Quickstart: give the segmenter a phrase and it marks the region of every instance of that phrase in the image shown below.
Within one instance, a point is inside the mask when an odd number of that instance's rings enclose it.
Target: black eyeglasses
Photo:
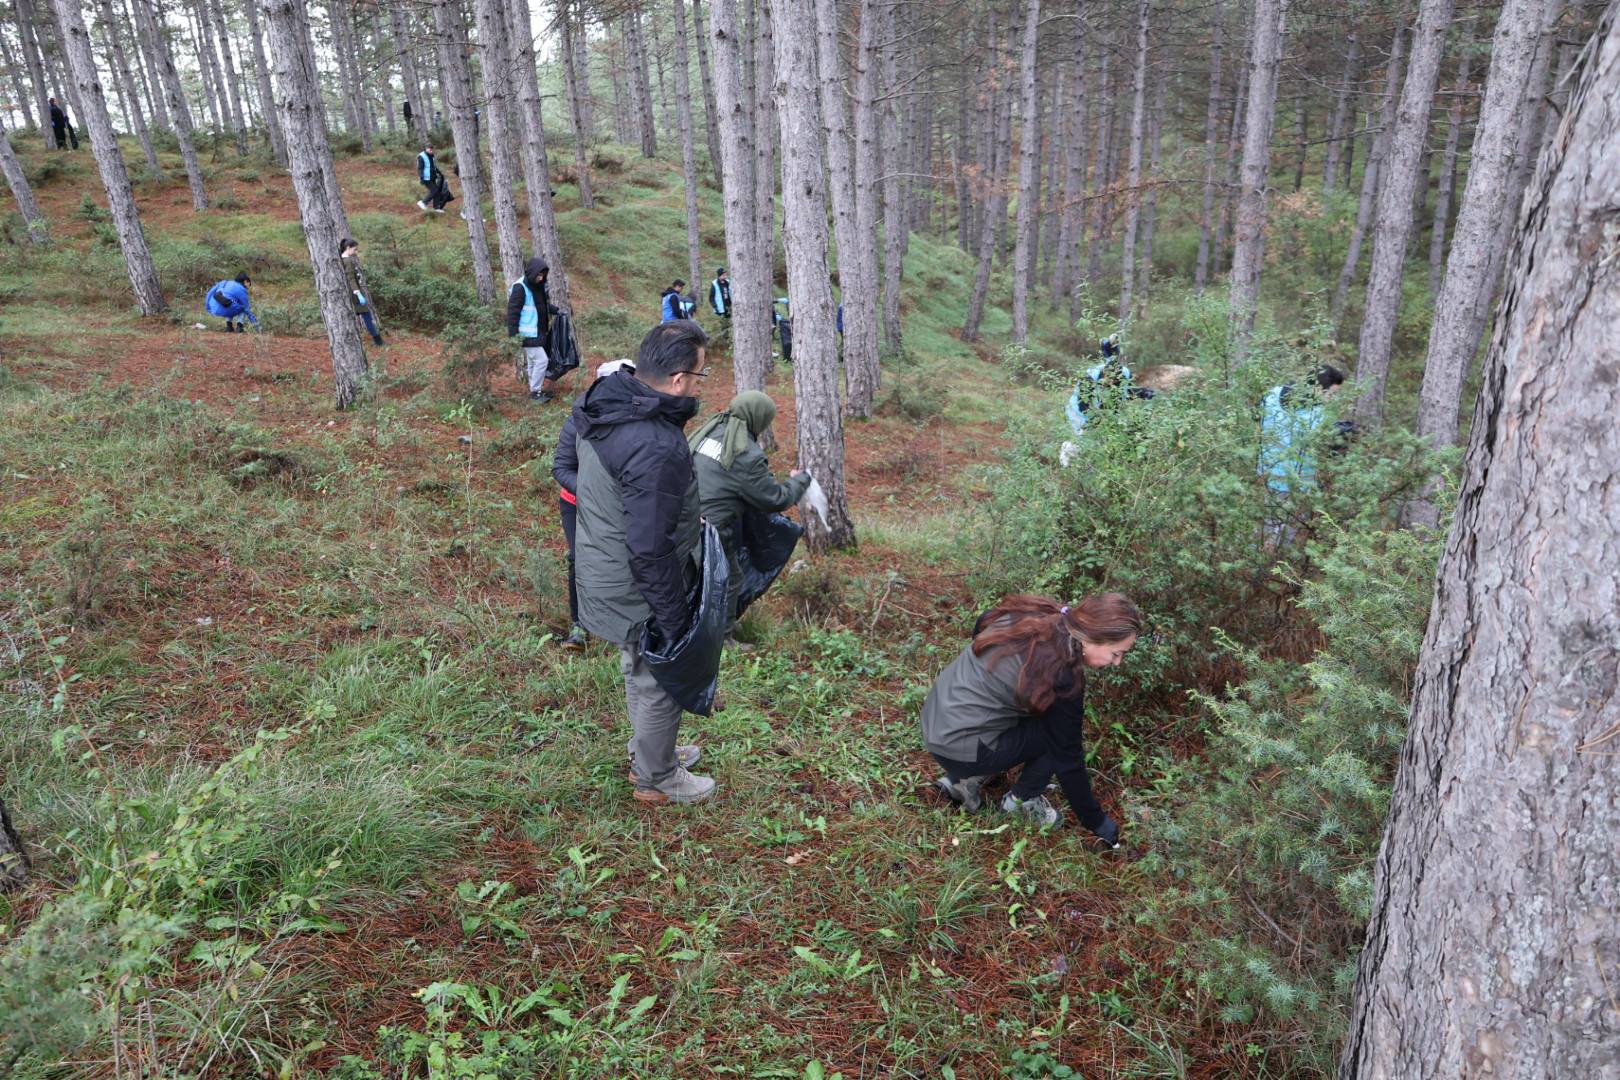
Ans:
[[[683,370],[672,373],[676,375],[683,374],[695,375],[700,378],[707,378],[709,373],[705,371],[691,370]]]

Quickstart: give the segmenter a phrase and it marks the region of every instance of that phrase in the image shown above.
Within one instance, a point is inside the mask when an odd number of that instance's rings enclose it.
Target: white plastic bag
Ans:
[[[830,511],[828,499],[818,480],[812,477],[811,481],[805,493],[800,500],[801,513],[807,510],[813,510],[820,519],[824,527],[829,526],[829,515]]]

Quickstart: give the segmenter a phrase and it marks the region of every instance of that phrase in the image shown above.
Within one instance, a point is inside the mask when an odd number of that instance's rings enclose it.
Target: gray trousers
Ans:
[[[628,749],[635,766],[638,781],[656,786],[670,778],[677,768],[675,749],[683,710],[657,683],[637,644],[623,644],[621,648],[621,671],[624,677],[628,712],[632,728]]]
[[[543,390],[545,384],[549,361],[546,351],[542,346],[523,347],[528,386],[531,392]]]

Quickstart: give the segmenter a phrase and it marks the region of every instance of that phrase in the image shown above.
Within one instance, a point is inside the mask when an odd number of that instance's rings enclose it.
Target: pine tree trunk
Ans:
[[[627,44],[630,56],[632,99],[640,128],[640,141],[643,155],[649,157],[657,155],[658,148],[652,101],[651,85],[646,46],[641,24],[639,9],[632,7],[626,15]]]
[[[765,297],[768,306],[776,294],[776,233],[775,192],[778,175],[778,165],[775,149],[779,119],[775,102],[774,44],[770,0],[755,0],[753,47],[755,81],[754,88],[754,181],[755,242],[758,246],[758,259],[754,269],[758,277],[757,292]]]
[[[558,16],[562,35],[563,65],[570,113],[576,180],[581,208],[587,210],[594,209],[594,200],[590,178],[586,131],[583,108],[583,91],[579,83],[573,58],[576,47],[573,33],[571,13],[565,6]]]
[[[697,296],[703,281],[697,190],[697,182],[690,87],[686,0],[673,0],[673,19],[675,54],[675,83],[676,111],[681,142],[688,264],[687,280],[693,296]]]
[[[132,0],[145,35],[163,88],[166,104],[186,172],[195,211],[207,210],[208,201],[199,160],[195,148],[190,110],[185,99],[181,83],[154,7],[155,0]]]
[[[1517,212],[1535,166],[1547,119],[1551,109],[1548,103],[1552,59],[1557,50],[1557,27],[1564,13],[1565,0],[1548,0],[1544,12],[1541,33],[1521,110],[1513,170],[1509,183],[1507,209],[1510,214]],[[1489,281],[1482,283],[1483,295],[1477,298],[1477,310],[1480,314],[1479,331],[1483,331],[1488,312],[1505,264],[1510,236],[1507,230],[1498,229],[1492,236],[1490,263],[1492,270]]]
[[[389,0],[387,5],[390,29],[395,51],[400,62],[404,90],[412,107],[412,115],[409,121],[409,134],[412,142],[419,145],[425,143],[431,118],[427,102],[422,94],[422,86],[416,62],[414,41],[408,29],[402,0]]]
[[[646,29],[650,58],[653,64],[659,101],[659,108],[665,132],[675,130],[676,126],[672,105],[672,98],[667,85],[663,48],[658,32],[658,20],[654,12],[648,9]]]
[[[553,303],[566,310],[570,304],[570,289],[553,203],[549,154],[544,131],[541,99],[538,85],[529,0],[492,0],[496,5],[505,9],[511,47],[511,61],[517,89],[517,108],[522,133],[521,160],[530,225],[531,242],[550,265],[548,288]]]
[[[17,204],[29,240],[36,247],[47,247],[50,242],[48,225],[34,197],[25,172],[12,147],[5,125],[5,114],[0,110],[0,168]]]
[[[985,154],[980,159],[988,165],[987,187],[983,210],[980,215],[976,270],[968,307],[959,336],[962,341],[977,341],[986,300],[996,241],[998,219],[1004,216],[1006,208],[1005,176],[1008,153],[993,136],[984,143]],[[983,114],[993,131],[999,124],[999,117],[1010,109],[1010,95],[1000,89],[997,71],[999,67],[998,37],[994,9],[990,9],[986,52],[991,79]]]
[[[37,126],[33,111],[34,107],[30,93],[24,80],[23,66],[16,58],[11,49],[9,40],[4,33],[0,31],[0,63],[4,63],[12,86],[14,107],[20,112],[24,119],[24,127],[30,131],[35,131]]]
[[[1146,91],[1149,21],[1149,0],[1141,0],[1138,10],[1135,57],[1132,88],[1132,116],[1126,178],[1127,205],[1121,267],[1121,287],[1118,319],[1123,326],[1134,314],[1132,307],[1141,201],[1142,158],[1147,126]]]
[[[884,255],[882,316],[885,355],[897,356],[903,349],[900,307],[904,255],[908,241],[908,217],[904,184],[900,174],[906,170],[900,136],[904,126],[899,106],[902,100],[897,72],[897,20],[903,0],[891,0],[885,5],[880,31],[885,43],[880,52],[884,85],[890,100],[880,114],[880,126],[883,136]]]
[[[1491,241],[1511,212],[1511,181],[1526,90],[1531,80],[1547,0],[1511,0],[1502,7],[1491,44],[1489,67],[1464,190],[1440,292],[1436,298],[1419,398],[1418,433],[1436,446],[1447,446],[1456,441],[1462,389],[1487,316],[1483,309],[1494,291],[1498,274]],[[1438,524],[1439,514],[1431,488],[1406,511],[1409,522],[1432,528]]]
[[[31,869],[24,842],[15,830],[8,809],[0,799],[0,892],[22,886],[27,882]],[[0,134],[0,141],[4,141],[4,136]]]
[[[123,88],[132,128],[141,146],[149,174],[155,177],[163,177],[163,172],[155,151],[138,92],[127,61],[127,54],[119,32],[120,20],[113,10],[111,0],[98,0],[98,7],[112,67]]]
[[[827,496],[830,512],[825,524],[814,513],[805,515],[807,545],[814,552],[854,546],[855,536],[847,505],[844,470],[844,438],[838,390],[838,360],[834,332],[835,311],[827,266],[828,233],[815,34],[793,32],[785,23],[771,39],[775,53],[772,66],[779,75],[775,87],[781,128],[785,246],[787,255],[789,304],[795,318],[794,378],[799,465],[816,477]]]
[[[846,414],[853,417],[870,418],[880,377],[877,332],[875,256],[870,235],[861,233],[858,227],[854,152],[846,115],[843,65],[836,0],[816,0],[815,7],[821,116],[823,121],[844,320],[843,346],[846,382]]]
[[[1377,193],[1383,177],[1383,168],[1392,137],[1407,28],[1397,25],[1386,70],[1384,93],[1381,102],[1379,131],[1375,137],[1364,169],[1363,180],[1356,219],[1353,224],[1345,257],[1330,308],[1330,316],[1336,331],[1341,322],[1351,286],[1355,280],[1365,235],[1372,222]]]
[[[1361,60],[1361,47],[1358,35],[1353,30],[1348,37],[1344,68],[1335,91],[1324,160],[1323,183],[1323,195],[1329,195],[1336,191],[1339,181],[1340,165],[1347,128],[1354,115],[1351,100]]]
[[[1233,259],[1231,275],[1231,312],[1235,363],[1242,364],[1255,322],[1264,251],[1266,208],[1270,168],[1270,141],[1274,122],[1277,80],[1288,0],[1256,0],[1250,61],[1249,93],[1246,109],[1244,146],[1241,168],[1241,191],[1235,221]]]
[[[717,180],[721,172],[721,156],[716,103],[708,55],[702,0],[692,0],[692,22],[694,29],[694,40],[706,117],[705,130],[712,171]]]
[[[436,48],[444,81],[442,85],[462,186],[462,217],[467,226],[477,293],[482,303],[493,304],[496,298],[496,288],[491,271],[487,237],[482,219],[483,180],[473,109],[474,94],[466,51],[466,36],[464,19],[456,0],[433,0]]]
[[[1064,181],[1060,198],[1057,247],[1053,263],[1051,289],[1054,305],[1063,303],[1071,292],[1078,252],[1078,225],[1083,216],[1085,169],[1086,64],[1080,45],[1085,39],[1077,28],[1072,46],[1073,52],[1069,78],[1064,81],[1069,93],[1067,101],[1059,104],[1063,136]]]
[[[1101,193],[1109,186],[1108,166],[1112,128],[1110,121],[1114,96],[1118,88],[1110,79],[1112,52],[1111,44],[1103,42],[1100,70],[1101,85],[1097,103],[1091,189],[1093,193],[1088,207],[1089,229],[1085,283],[1090,288],[1100,276],[1104,230],[1105,201]]]
[[[1036,169],[1040,140],[1037,100],[1036,67],[1041,0],[1025,0],[1020,57],[1020,110],[1021,126],[1018,199],[1013,276],[1012,339],[1017,344],[1026,344],[1029,334],[1028,304],[1030,285],[1029,258],[1036,206]]]
[[[883,177],[881,84],[883,31],[883,0],[855,0],[857,16],[854,81],[852,98],[854,153],[852,188],[854,199],[854,228],[860,246],[856,280],[844,282],[846,349],[857,349],[859,363],[869,363],[868,377],[878,371],[878,306],[881,292],[878,264],[879,196]],[[851,391],[851,410],[863,404],[870,410],[871,402]],[[866,357],[868,316],[870,320],[870,360]],[[872,379],[874,392],[878,375]]]
[[[84,109],[78,119],[85,127],[108,199],[108,204],[137,305],[144,316],[159,314],[167,307],[138,214],[125,163],[107,111],[105,96],[95,67],[90,38],[76,0],[54,0],[55,13],[64,37],[62,44],[70,70],[78,86]]]
[[[223,133],[230,125],[228,108],[224,102],[224,93],[212,42],[212,36],[204,16],[200,14],[198,5],[194,3],[187,7],[182,1],[182,16],[189,25],[193,53],[197,58],[202,85],[205,108],[211,123],[211,130],[216,136]]]
[[[258,13],[259,0],[244,0],[244,9],[247,18],[255,71],[255,81],[258,88],[263,118],[275,161],[285,167],[288,163],[286,143],[280,120],[280,111],[277,107],[271,81],[270,70],[265,54]]]
[[[1208,283],[1216,211],[1217,165],[1219,158],[1219,121],[1222,110],[1221,94],[1222,62],[1225,32],[1223,0],[1217,0],[1212,14],[1213,30],[1210,65],[1210,87],[1207,101],[1204,134],[1204,175],[1200,222],[1200,234],[1195,266],[1194,283],[1196,292],[1202,293]]]
[[[1457,167],[1463,124],[1463,103],[1468,91],[1474,36],[1472,18],[1464,21],[1464,33],[1459,44],[1460,56],[1456,82],[1448,112],[1448,130],[1438,183],[1429,247],[1429,283],[1431,296],[1438,299],[1441,291],[1445,262],[1446,241],[1452,207],[1455,201]]]
[[[223,0],[201,0],[207,13],[211,14],[219,50],[228,102],[230,106],[238,153],[244,157],[248,152],[247,133],[247,121],[239,85],[240,79],[230,46],[228,30],[223,11]],[[254,0],[244,0],[250,4]]]
[[[1223,267],[1229,267],[1229,250],[1235,216],[1237,197],[1241,189],[1238,181],[1244,141],[1250,70],[1249,55],[1253,36],[1249,34],[1242,61],[1239,65],[1232,100],[1232,108],[1227,155],[1226,193],[1221,202],[1220,217],[1212,251],[1213,273]]]
[[[1363,393],[1355,409],[1360,422],[1371,424],[1381,420],[1396,319],[1400,309],[1404,264],[1413,225],[1413,200],[1421,154],[1427,141],[1434,98],[1455,0],[1422,0],[1413,32],[1404,85],[1381,172],[1372,257],[1361,328],[1356,377]]]
[[[513,188],[519,165],[516,159],[511,107],[512,62],[507,48],[506,21],[501,0],[474,0],[483,80],[485,108],[483,114],[488,126],[491,167],[490,183],[503,281],[511,283],[522,277],[525,262]]]
[[[1611,3],[1582,59],[1576,90],[1526,200],[1475,412],[1456,515],[1438,569],[1435,595],[1414,683],[1410,719],[1375,872],[1371,922],[1360,958],[1339,1076],[1344,1080],[1409,1076],[1615,1077],[1616,967],[1620,962],[1620,753],[1620,695],[1615,694],[1620,655],[1620,428],[1620,387],[1612,361],[1620,352],[1620,252],[1613,223],[1620,187],[1613,149],[1620,138],[1620,29]]]
[[[155,130],[166,131],[171,129],[166,104],[149,44],[141,28],[141,22],[133,7],[135,0],[116,0],[118,14],[131,35],[134,45],[135,66],[133,71],[139,81]]]
[[[1161,156],[1162,128],[1168,79],[1160,78],[1154,81],[1154,99],[1149,115],[1147,189],[1143,197],[1144,202],[1142,228],[1141,260],[1138,272],[1138,306],[1144,310],[1148,307],[1153,275],[1153,257],[1159,195]]]
[[[14,7],[18,25],[20,47],[34,93],[34,103],[40,118],[40,129],[46,150],[54,149],[54,138],[50,122],[49,95],[44,74],[43,61],[35,28],[35,15],[32,0],[14,0]]]
[[[574,19],[578,17],[571,6],[568,33],[572,36],[578,29],[578,48],[569,50],[572,72],[578,91],[579,122],[586,145],[592,145],[596,140],[596,130],[594,117],[595,99],[591,88],[590,65],[590,45],[588,29],[583,23],[575,25]]]
[[[331,171],[332,162],[319,95],[318,73],[305,19],[303,0],[261,0],[279,97],[276,102],[288,147],[292,180],[333,361],[336,409],[350,408],[369,392],[369,370],[338,249],[339,240],[349,234],[341,201],[333,203],[333,190],[324,174]]]
[[[770,356],[770,296],[759,290],[762,277],[756,267],[762,256],[755,238],[754,125],[745,103],[742,50],[748,45],[739,33],[736,0],[710,0],[710,30],[721,141],[727,260],[734,299],[731,323],[733,365],[737,390],[764,389]]]

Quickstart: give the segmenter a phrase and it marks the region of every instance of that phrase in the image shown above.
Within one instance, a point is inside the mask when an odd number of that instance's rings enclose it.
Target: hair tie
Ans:
[[[1059,616],[1066,616],[1070,609],[1069,605],[1064,605],[1060,607]]]

